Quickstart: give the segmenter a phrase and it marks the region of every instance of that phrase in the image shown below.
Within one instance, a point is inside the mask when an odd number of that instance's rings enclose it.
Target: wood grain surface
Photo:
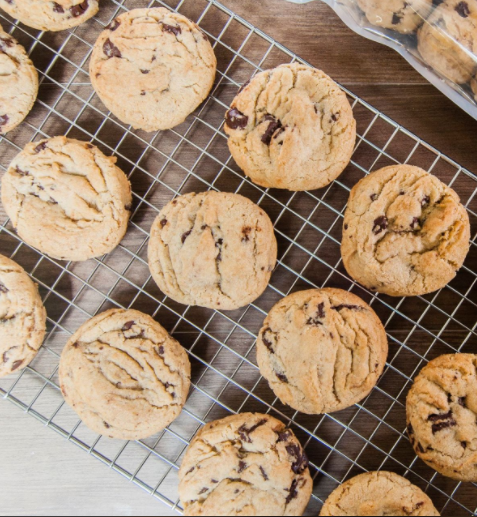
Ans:
[[[336,80],[417,135],[472,171],[477,173],[477,154],[475,150],[476,122],[430,85],[394,51],[359,37],[344,25],[330,8],[318,1],[303,5],[290,4],[283,0],[220,0],[224,4],[317,67],[321,68]],[[12,405],[0,401],[0,515],[168,515],[169,511],[96,461],[22,413]],[[387,330],[396,339],[390,345],[395,367],[411,376],[420,362],[400,353],[400,341],[409,336],[408,346],[424,354],[433,340],[424,331],[411,332],[412,325],[401,318],[391,318]],[[189,328],[185,324],[177,337],[198,356],[193,365],[197,381],[200,360],[208,361],[217,353],[214,365],[219,371],[232,372],[237,358],[227,352],[219,354],[217,344],[208,342],[196,346]],[[457,347],[468,332],[454,322],[444,330],[446,318],[433,309],[423,320],[425,326],[443,337]],[[383,381],[382,388],[401,402],[387,421],[398,428],[403,428],[404,415],[402,386],[403,380],[391,370]],[[277,222],[277,229],[285,235],[296,235],[303,222],[286,214]],[[319,208],[313,222],[328,229],[337,240],[341,229],[331,226],[335,216]],[[49,286],[58,275],[58,270],[45,260],[35,274]],[[466,304],[457,317],[471,329],[476,323],[475,305]],[[294,279],[283,267],[274,277],[274,288],[287,290]],[[308,280],[317,282],[330,272],[316,262],[303,273]],[[379,393],[369,403],[372,412],[384,416],[390,400]],[[135,170],[131,178],[135,191],[142,195],[148,192],[148,178]],[[410,300],[401,306],[402,312],[411,318],[425,310],[425,303]],[[60,317],[65,309],[62,300],[50,297],[46,308],[53,319]],[[331,443],[341,431],[340,426],[329,423],[320,429],[321,437]],[[317,234],[306,228],[298,240],[304,248],[314,250]],[[336,245],[319,249],[321,259],[335,264],[340,251]],[[300,195],[292,207],[302,215],[309,214],[312,200]],[[138,212],[137,222],[147,229],[156,213],[143,207]],[[125,305],[131,297],[131,287],[123,284],[114,293],[115,300]],[[238,410],[244,395],[230,390],[223,399],[231,407]],[[404,461],[412,462],[415,457],[406,439],[396,447]],[[370,436],[371,417],[362,414],[355,428],[365,436]],[[369,469],[380,464],[382,457],[367,450],[361,462]],[[459,293],[466,292],[473,275],[462,273],[454,286]],[[57,359],[43,355],[34,366],[39,370],[50,371]],[[192,309],[187,316],[200,325],[210,316],[210,312]],[[143,236],[131,230],[124,242],[126,247],[136,249]],[[50,133],[69,125],[52,116],[43,129]],[[34,56],[42,69],[46,69],[51,56],[36,47]],[[466,200],[473,194],[474,183],[464,180],[457,183]],[[450,313],[458,297],[439,298],[440,309]],[[170,330],[177,320],[166,311],[160,311],[159,320]],[[239,353],[246,355],[251,339],[238,339],[232,344]],[[69,277],[64,292],[71,296],[80,289],[81,283]],[[89,291],[78,303],[97,308],[100,302]],[[161,206],[170,194],[160,191],[148,200],[155,206]],[[82,279],[91,273],[91,263],[71,268]],[[246,322],[254,333],[260,326],[262,315],[258,312]],[[400,139],[393,151],[396,156],[405,156],[409,145]],[[156,308],[153,302],[142,298],[137,308],[152,313]],[[126,156],[140,155],[132,139],[124,144]],[[102,136],[104,142],[114,144],[118,130],[112,126],[113,130]],[[60,353],[66,337],[60,334],[50,347]],[[439,478],[439,486],[448,493],[453,492],[453,482]],[[221,340],[229,328],[218,325],[210,331]],[[355,158],[363,164],[373,157],[361,148]],[[68,113],[75,109],[73,101],[58,104],[57,109]],[[336,461],[334,465],[326,464],[331,472],[346,472],[347,467]],[[275,218],[279,212],[279,207],[271,202],[262,205]],[[348,187],[357,180],[357,174],[350,170],[343,181]],[[449,351],[448,347],[437,341],[432,356]],[[268,402],[274,401],[265,384],[258,392]],[[345,445],[356,449],[355,456],[364,443],[356,444],[346,435]],[[319,449],[312,459],[318,464],[329,451]],[[62,321],[67,326],[78,327],[78,315]],[[332,194],[330,203],[344,204],[347,193],[343,190],[340,200]],[[390,318],[390,308],[378,306],[382,320]],[[114,269],[123,259],[114,254],[108,262]],[[372,137],[378,142],[386,141],[378,126]],[[261,307],[265,310],[277,299],[265,296]],[[78,122],[89,131],[95,122],[93,114],[90,120]],[[127,4],[135,7],[148,4],[145,0],[127,0]],[[335,274],[332,279],[346,289],[351,285]],[[48,82],[42,86],[42,97],[48,102],[49,86]],[[23,266],[32,268],[36,259],[23,257]],[[352,410],[338,417],[345,423],[352,419]],[[471,501],[473,493],[470,486],[460,491]],[[60,36],[46,35],[46,41],[58,44]],[[301,424],[313,426],[315,420],[302,416]],[[151,170],[161,166],[151,158],[146,165]],[[282,254],[287,247],[288,242],[282,238],[278,241]],[[472,349],[477,340],[474,332],[467,344]],[[324,481],[323,495],[335,487]],[[242,377],[239,382],[251,387],[252,379]],[[441,172],[445,179],[450,179],[452,172],[443,168]],[[173,183],[180,171],[173,170],[168,178]],[[374,438],[381,444],[391,438],[378,435]],[[6,252],[12,252],[16,245],[9,239]],[[129,173],[132,167],[120,159],[120,165]],[[250,188],[243,193],[253,198],[257,193]],[[102,291],[102,283],[93,277],[92,283]],[[274,193],[283,202],[287,201],[286,194]],[[430,469],[421,469],[423,476],[431,477]],[[446,499],[436,494],[437,501],[443,506]],[[165,137],[160,145],[175,145]],[[219,184],[220,188],[231,190],[231,184]],[[476,304],[476,290],[469,297]],[[78,61],[73,49],[69,58]],[[201,174],[208,178],[208,172],[202,167]],[[210,387],[218,393],[221,385]],[[155,297],[161,294],[150,286]],[[77,92],[89,86],[78,85]],[[230,174],[227,181],[237,181]],[[253,402],[245,409],[255,409]],[[81,34],[87,39],[86,29]]]

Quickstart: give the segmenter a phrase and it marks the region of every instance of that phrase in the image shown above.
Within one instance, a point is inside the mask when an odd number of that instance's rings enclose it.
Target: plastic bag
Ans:
[[[386,45],[396,50],[420,73],[443,93],[470,115],[477,120],[477,0],[322,0],[334,10],[347,26],[357,33],[369,39]],[[287,0],[297,3],[306,3],[313,0]]]

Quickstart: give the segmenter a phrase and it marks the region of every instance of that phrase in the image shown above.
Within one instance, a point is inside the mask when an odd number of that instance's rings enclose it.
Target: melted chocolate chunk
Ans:
[[[466,404],[466,397],[459,397],[458,400],[458,404],[465,408],[467,407]]]
[[[340,117],[340,113],[334,113],[333,115],[332,113],[331,119],[333,122],[337,122],[338,121]]]
[[[195,467],[193,467],[187,471],[185,475],[187,475],[191,473],[195,470]]]
[[[181,240],[182,244],[184,244],[189,235],[192,233],[192,230],[190,230],[186,232],[182,235]]]
[[[23,360],[18,360],[14,362],[12,366],[12,371],[14,371],[18,369],[23,363]]]
[[[237,472],[240,474],[241,473],[247,468],[247,464],[243,461],[239,461],[238,468]]]
[[[161,228],[164,228],[167,224],[168,222],[166,218],[162,219],[160,222]]]
[[[88,0],[84,0],[81,4],[78,4],[74,6],[69,9],[73,17],[78,17],[84,14],[87,10],[89,6],[89,4]]]
[[[205,487],[203,488],[199,491],[199,495],[201,495],[207,492],[209,490],[207,489],[209,488]]]
[[[289,494],[286,499],[286,505],[288,505],[293,499],[297,498],[298,494],[297,487],[297,480],[293,480],[292,484],[289,490],[288,489]]]
[[[261,465],[259,468],[262,475],[265,481],[268,481],[269,479],[269,478],[264,469]]]
[[[216,243],[215,246],[218,247],[222,246],[223,244],[223,239],[221,238],[219,238]]]
[[[457,424],[453,417],[453,412],[451,409],[448,413],[444,414],[433,414],[428,417],[428,421],[433,422],[432,429],[433,435],[440,431],[447,428],[451,427],[455,427]]]
[[[366,310],[364,308],[360,306],[354,305],[340,304],[342,305],[334,306],[333,305],[332,309],[339,312],[342,310],[347,309],[353,311],[362,311]]]
[[[392,24],[394,25],[398,25],[400,23],[402,18],[398,13],[394,13],[392,19]]]
[[[9,116],[5,114],[6,115],[0,115],[0,127],[7,124],[9,120]]]
[[[320,302],[317,307],[317,311],[315,317],[311,318],[308,319],[307,324],[310,325],[319,326],[324,324],[320,320],[324,319],[326,315],[325,310],[325,306],[324,302]]]
[[[38,154],[39,153],[43,150],[47,148],[47,143],[45,142],[41,142],[34,150],[34,152]]]
[[[212,479],[211,478],[211,482],[214,484],[218,484],[218,480]]]
[[[262,333],[262,341],[271,354],[274,354],[273,344],[268,338],[267,340],[266,334],[272,330],[268,328]]]
[[[53,11],[60,14],[64,13],[64,10],[62,6],[55,2],[53,2]]]
[[[106,28],[106,29],[114,32],[115,31],[119,28],[120,24],[121,24],[119,20],[115,19],[111,21],[111,22]]]
[[[252,228],[250,227],[243,227],[242,229],[243,239],[242,237],[242,242],[248,242],[250,239],[249,235],[252,231]]]
[[[134,321],[129,321],[123,326],[122,330],[123,332],[131,330],[131,328],[137,323]]]
[[[145,70],[141,69],[141,73],[145,75],[149,74],[150,72],[150,70]]]
[[[167,32],[173,34],[177,37],[178,36],[182,33],[182,30],[180,26],[173,26],[166,24],[164,24],[163,22],[162,27],[163,32]]]
[[[282,373],[279,373],[275,372],[275,373],[277,377],[281,382],[288,383],[288,379],[286,375]]]
[[[373,232],[376,235],[380,234],[388,228],[388,220],[386,216],[380,216],[374,221]]]
[[[373,202],[377,200],[378,199],[378,195],[376,194],[372,194],[370,197]]]
[[[4,294],[9,292],[9,290],[4,284],[0,282],[0,293],[3,293]]]
[[[241,426],[238,430],[239,435],[242,441],[248,443],[252,443],[252,441],[250,435],[252,433],[258,428],[262,426],[267,423],[267,419],[263,419],[258,422],[258,423],[254,425],[249,429],[248,430],[245,424]]]
[[[467,442],[463,441],[462,440],[461,445],[465,450],[467,447]]]
[[[447,428],[454,427],[458,424],[455,420],[449,420],[451,421],[446,421],[438,423],[432,425],[432,430],[433,434],[435,434],[440,431]]]
[[[277,433],[278,437],[277,443],[278,442],[284,442],[288,441],[291,436],[291,432],[287,429],[285,430]]]
[[[277,119],[271,115],[266,115],[263,120],[263,122],[269,122],[268,126],[264,134],[261,139],[261,140],[265,145],[270,146],[271,142],[273,136],[277,131],[283,127],[281,121]]]
[[[158,354],[161,356],[163,356],[165,352],[164,346],[160,345],[162,346],[159,346],[158,350]]]
[[[248,123],[249,118],[234,107],[227,112],[225,122],[228,127],[233,130],[241,129],[245,129]]]
[[[432,414],[428,417],[428,421],[435,422],[441,421],[444,420],[448,420],[453,418],[453,413],[451,409],[448,413],[444,414]]]
[[[461,17],[466,18],[471,14],[469,6],[467,2],[463,1],[462,0],[455,8],[456,11]]]
[[[299,474],[303,472],[308,466],[308,459],[306,455],[302,450],[301,447],[295,444],[290,445],[286,446],[286,450],[289,455],[294,459],[294,461],[291,468],[295,474]]]
[[[109,38],[105,41],[105,42],[103,46],[103,51],[104,53],[109,59],[114,58],[119,58],[123,57],[119,49],[111,42]]]

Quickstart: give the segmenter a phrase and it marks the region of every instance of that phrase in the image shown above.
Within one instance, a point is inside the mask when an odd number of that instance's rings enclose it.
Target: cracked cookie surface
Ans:
[[[321,71],[299,64],[288,64],[258,74],[239,92],[226,116],[225,125],[230,150],[236,162],[253,182],[263,187],[286,189],[293,191],[311,190],[321,188],[329,184],[341,174],[350,161],[356,138],[356,124],[351,107],[345,94],[336,83]]]
[[[386,334],[381,322],[372,309],[360,298],[348,292],[337,289],[315,289],[295,293],[286,297],[273,307],[266,319],[257,339],[257,360],[261,373],[268,381],[272,389],[282,402],[303,413],[318,414],[342,410],[358,402],[368,395],[377,382],[384,369],[388,352],[388,344]]]
[[[207,97],[214,83],[217,62],[213,49],[206,36],[197,25],[180,14],[174,13],[165,8],[136,9],[118,16],[100,36],[94,47],[90,65],[90,76],[94,88],[103,102],[121,121],[138,129],[153,131],[169,129],[182,123]]]
[[[0,254],[0,378],[19,371],[27,366],[35,357],[43,342],[46,328],[46,312],[36,285],[18,264]]]
[[[12,162],[2,180],[2,201],[5,209],[19,235],[25,242],[51,257],[61,260],[82,261],[108,253],[116,247],[125,235],[130,214],[132,197],[130,184],[126,176],[115,164],[116,158],[106,156],[96,147],[88,143],[60,136],[28,144]]]
[[[445,77],[458,84],[468,83],[477,70],[477,0],[445,0],[434,11],[420,30],[418,36],[418,49],[421,55],[426,62]]]
[[[149,266],[154,279],[162,291],[176,301],[188,305],[196,305],[216,309],[233,310],[249,304],[261,295],[267,286],[276,263],[277,247],[273,226],[268,216],[261,208],[245,197],[235,194],[210,191],[199,194],[192,193],[177,198],[163,208],[152,226],[149,247]]]
[[[13,17],[28,26],[39,30],[52,31],[59,31],[78,26],[94,16],[98,12],[99,8],[98,0],[0,0],[0,8]]]
[[[436,516],[440,515],[434,506],[430,498],[419,488],[411,483],[405,478],[390,472],[381,471],[365,473],[354,477],[341,485],[328,497],[319,516]]]
[[[61,356],[59,371],[60,386],[66,401],[78,414],[85,424],[95,432],[113,438],[128,440],[138,440],[154,435],[169,425],[180,413],[188,395],[190,384],[190,364],[186,351],[163,327],[149,316],[138,311],[113,309],[96,316],[87,322],[71,337]]]
[[[199,431],[192,441],[184,457],[179,473],[179,495],[186,515],[201,515],[205,516],[226,515],[280,515],[295,516],[302,515],[309,501],[312,491],[312,481],[308,468],[308,460],[300,444],[292,432],[280,421],[268,415],[245,413],[228,417],[208,424]]]
[[[477,355],[469,354],[443,355],[431,361],[418,375],[407,397],[407,413],[408,435],[416,453],[427,465],[446,476],[458,480],[477,483]]]
[[[38,74],[33,64],[29,58],[24,48],[12,37],[8,33],[4,32],[0,24],[0,134],[4,134],[10,131],[19,125],[26,117],[32,108],[37,97],[38,91]]]
[[[419,28],[432,10],[433,0],[358,0],[358,5],[364,12],[369,22],[374,25],[388,29],[392,29],[405,34],[411,33]]]
[[[345,216],[342,249],[343,262],[350,276],[371,290],[394,296],[414,296],[427,294],[442,288],[452,281],[463,264],[469,250],[470,232],[469,217],[457,194],[436,177],[417,167],[402,165],[397,165],[384,168],[372,173],[360,181],[352,190]]]

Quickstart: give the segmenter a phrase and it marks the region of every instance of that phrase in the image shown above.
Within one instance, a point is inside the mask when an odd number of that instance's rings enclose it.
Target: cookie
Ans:
[[[130,185],[124,173],[115,165],[116,159],[105,155],[96,147],[88,143],[61,137],[56,137],[29,144],[13,161],[2,179],[2,203],[20,237],[27,243],[50,257],[62,260],[82,261],[103,255],[113,250],[125,235],[130,214],[132,198]]]
[[[263,187],[285,189],[296,191],[319,189],[329,184],[341,174],[351,159],[356,139],[356,124],[351,107],[345,94],[336,83],[321,71],[297,63],[284,65],[272,70],[257,74],[238,94],[226,115],[225,126],[230,152],[237,163],[254,183]]]
[[[268,415],[245,413],[228,417],[208,424],[200,430],[191,443],[184,457],[179,473],[179,494],[185,515],[213,516],[218,515],[246,515],[250,516],[267,515],[297,516],[302,514],[308,504],[312,491],[312,481],[308,468],[308,461],[300,444],[291,430],[287,429],[283,423]]]
[[[133,9],[117,17],[100,36],[94,47],[90,65],[90,74],[93,87],[107,108],[124,123],[149,132],[173,128],[183,122],[207,97],[214,83],[217,61],[212,47],[207,37],[196,24],[179,14],[171,12],[165,8]]]
[[[365,473],[354,477],[337,488],[326,501],[319,516],[384,516],[388,515],[399,516],[440,516],[430,498],[419,488],[411,483],[405,478],[393,473],[384,471]]]
[[[445,77],[458,84],[468,83],[477,70],[477,7],[477,0],[445,0],[434,11],[420,30],[418,36],[418,49],[425,62]]]
[[[46,325],[46,313],[36,285],[22,268],[12,260],[0,255],[0,378],[25,368],[35,357],[44,340]]]
[[[342,249],[343,262],[350,276],[370,290],[394,296],[416,296],[433,292],[447,285],[454,277],[463,264],[469,250],[470,232],[469,217],[457,194],[436,177],[417,167],[405,165],[397,165],[380,169],[361,180],[352,190],[345,216]]]
[[[165,428],[178,417],[186,400],[190,385],[190,363],[186,352],[178,342],[170,336],[164,328],[149,316],[138,311],[113,309],[96,316],[81,326],[68,342],[61,355],[59,370],[59,378],[61,389],[66,401],[76,412],[88,427],[101,435],[124,440],[139,440],[153,435]]]
[[[196,305],[214,309],[233,310],[247,305],[259,297],[267,287],[277,260],[277,245],[272,224],[267,214],[250,200],[239,195],[212,191],[199,194],[192,193],[177,198],[164,207],[152,226],[149,247],[149,264],[152,276],[163,293],[180,303],[187,305]]]
[[[286,297],[274,306],[265,320],[257,341],[257,361],[261,373],[268,381],[275,394],[282,402],[301,412],[309,414],[320,414],[342,410],[357,403],[369,394],[383,372],[388,352],[388,343],[384,328],[374,311],[358,297],[348,292],[337,289],[315,289],[295,293]]]
[[[416,454],[428,465],[445,476],[458,480],[477,482],[477,355],[466,354],[443,355],[430,362],[418,375],[407,397],[407,413],[408,433]]]
[[[19,125],[25,118],[32,108],[37,97],[39,85],[38,74],[33,64],[29,58],[24,48],[17,41],[4,31],[0,24],[0,134],[4,134],[10,131]]]
[[[12,17],[19,20],[26,25],[35,29],[49,31],[60,31],[77,26],[83,23],[94,16],[99,10],[98,0],[0,0],[0,8]]]
[[[406,34],[412,33],[419,28],[430,13],[433,5],[433,0],[358,0],[358,5],[365,14],[369,22],[373,25],[387,29],[392,29],[401,33]]]

